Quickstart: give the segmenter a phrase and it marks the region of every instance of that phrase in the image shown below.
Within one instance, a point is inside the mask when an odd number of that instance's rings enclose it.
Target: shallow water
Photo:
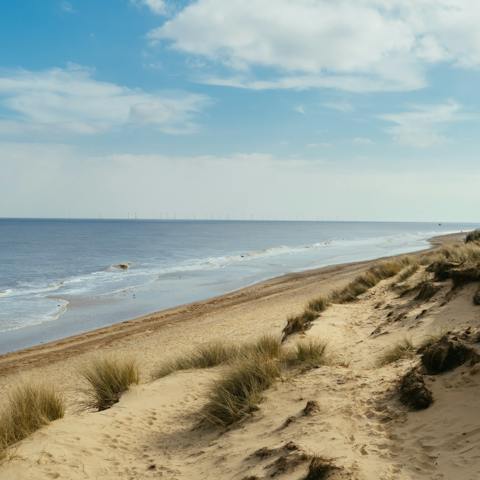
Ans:
[[[348,222],[260,222],[238,221],[155,221],[101,220],[22,220],[0,219],[0,352],[5,352],[107,325],[157,310],[209,297],[288,272],[418,250],[428,246],[427,239],[435,235],[471,229],[476,225],[463,224]],[[118,268],[118,264],[129,264],[127,269]]]

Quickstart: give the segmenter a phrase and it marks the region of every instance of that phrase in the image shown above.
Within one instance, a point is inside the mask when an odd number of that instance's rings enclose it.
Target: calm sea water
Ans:
[[[5,352],[117,322],[156,310],[217,295],[280,274],[338,263],[367,259],[422,249],[428,247],[428,237],[472,228],[476,225],[462,224],[336,222],[174,221],[28,220],[0,219],[0,352]],[[126,270],[116,267],[122,263],[130,265]]]

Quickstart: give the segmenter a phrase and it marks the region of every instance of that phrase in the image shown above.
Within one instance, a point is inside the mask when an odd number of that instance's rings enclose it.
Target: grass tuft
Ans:
[[[203,418],[209,424],[217,426],[228,426],[243,418],[255,410],[261,399],[262,394],[281,374],[280,362],[276,359],[262,355],[253,355],[248,358],[244,358],[235,364],[216,381],[212,385],[209,395],[209,400],[203,411]]]
[[[281,350],[281,343],[278,337],[270,335],[264,335],[254,342],[248,343],[241,346],[230,345],[220,341],[214,342],[199,346],[191,353],[179,357],[173,360],[165,362],[153,373],[153,378],[158,379],[166,376],[176,371],[195,369],[211,368],[219,365],[231,363],[239,359],[253,355],[263,355],[269,357],[276,358],[280,356]]]
[[[325,356],[327,344],[324,342],[317,340],[306,340],[297,343],[294,349],[286,353],[285,358],[286,364],[289,366],[298,366],[300,365],[310,367],[314,367],[326,364]]]
[[[269,335],[264,335],[256,341],[252,343],[248,343],[244,345],[239,348],[239,357],[261,356],[274,359],[280,357],[281,353],[281,342],[279,338],[275,336]]]
[[[416,349],[410,339],[404,339],[399,342],[382,354],[377,363],[379,367],[380,366],[384,366],[395,362],[401,359],[414,357],[416,353]]]
[[[121,359],[110,357],[94,359],[89,365],[79,372],[87,382],[88,386],[85,390],[87,397],[86,406],[93,409],[100,411],[107,409],[119,401],[122,394],[129,389],[130,385],[139,383],[139,372],[138,367],[135,361],[131,359]]]
[[[334,291],[329,299],[334,303],[340,303],[340,304],[353,302],[361,295],[376,285],[381,281],[394,276],[411,263],[411,259],[408,257],[392,261],[386,261],[372,267],[362,274],[358,276],[344,288]]]
[[[32,433],[51,422],[64,416],[65,407],[63,398],[53,387],[44,385],[25,384],[17,387],[8,395],[8,403],[0,415],[0,456],[5,453],[7,447],[25,438]]]
[[[442,248],[435,255],[431,257],[431,262],[427,269],[428,272],[434,273],[436,280],[443,281],[450,279],[453,281],[454,286],[457,286],[480,280],[480,244],[476,242],[471,242],[463,245],[458,244]]]
[[[295,333],[300,333],[304,332],[310,328],[313,321],[318,318],[318,313],[307,308],[304,312],[298,315],[289,317],[287,320],[287,323],[283,330],[283,335],[282,340],[285,341],[287,337]]]
[[[307,306],[307,310],[314,312],[320,313],[324,311],[328,308],[329,304],[329,300],[327,297],[321,296],[309,302]]]
[[[418,271],[419,267],[419,263],[412,263],[411,265],[406,267],[399,273],[398,277],[398,281],[399,283],[404,282]]]
[[[191,353],[163,363],[153,374],[153,378],[162,378],[176,371],[194,369],[211,368],[230,361],[238,356],[239,350],[235,346],[226,344],[222,342],[218,341],[202,345],[198,347]]]

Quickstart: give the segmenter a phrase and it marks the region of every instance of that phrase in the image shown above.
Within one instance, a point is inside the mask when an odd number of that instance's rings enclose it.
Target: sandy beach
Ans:
[[[210,385],[224,368],[181,371],[152,382],[151,374],[162,361],[191,351],[194,347],[216,339],[241,344],[268,334],[280,336],[288,316],[299,314],[310,300],[343,287],[376,262],[370,261],[336,266],[283,276],[219,297],[163,311],[70,338],[1,356],[0,363],[2,401],[10,387],[20,381],[47,379],[62,387],[68,405],[65,417],[46,426],[12,448],[11,457],[0,466],[0,478],[4,479],[189,478],[214,479],[305,478],[308,461],[314,455],[330,459],[337,466],[324,478],[393,479],[479,479],[478,445],[480,428],[474,400],[480,386],[480,376],[468,366],[427,380],[436,401],[428,410],[409,413],[394,396],[399,377],[416,361],[410,358],[379,368],[375,360],[391,345],[408,337],[415,343],[441,331],[471,329],[480,327],[477,307],[470,302],[477,285],[468,285],[450,297],[448,285],[440,285],[436,294],[424,302],[397,295],[390,280],[382,281],[354,302],[329,306],[305,333],[287,338],[286,348],[301,338],[319,338],[327,342],[329,364],[285,377],[267,390],[258,411],[235,427],[223,432],[194,428]],[[122,396],[120,402],[104,412],[90,413],[81,408],[82,394],[79,387],[79,368],[100,352],[135,358],[140,366],[141,383]],[[451,235],[433,240],[433,248],[458,242],[462,235]],[[316,403],[314,414],[301,413],[309,400]],[[423,267],[413,277],[423,275]],[[254,453],[264,448],[265,455]]]

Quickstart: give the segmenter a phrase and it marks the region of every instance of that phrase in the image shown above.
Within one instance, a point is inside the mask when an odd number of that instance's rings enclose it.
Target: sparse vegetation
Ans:
[[[9,394],[7,405],[0,414],[0,458],[4,453],[6,448],[23,439],[35,431],[53,421],[63,417],[65,409],[63,397],[51,386],[43,385],[25,384],[17,387]]]
[[[334,291],[330,298],[333,303],[348,303],[354,301],[362,294],[366,292],[381,281],[394,276],[411,263],[411,259],[409,257],[405,257],[397,260],[382,262],[372,267],[362,274],[357,277],[345,287],[342,289]]]
[[[139,380],[139,371],[136,362],[132,359],[122,359],[111,357],[103,357],[94,360],[80,372],[88,386],[85,390],[87,396],[86,407],[101,411],[107,409],[119,401],[122,394],[129,389],[132,384],[138,384]]]
[[[311,340],[299,342],[290,350],[284,351],[278,339],[270,336],[263,336],[256,342],[239,347],[237,356],[228,370],[224,371],[220,378],[213,383],[209,396],[209,401],[203,412],[203,417],[207,423],[215,425],[226,426],[236,422],[255,410],[257,405],[261,400],[262,392],[271,386],[276,379],[280,377],[284,368],[300,366],[315,367],[325,363],[325,356],[326,344],[317,340]]]
[[[307,308],[304,312],[298,315],[289,317],[287,320],[287,323],[283,330],[283,334],[282,341],[284,341],[291,335],[295,333],[302,333],[309,329],[313,321],[318,318],[318,313]]]
[[[399,283],[404,282],[417,272],[419,268],[419,264],[417,263],[413,263],[409,266],[408,266],[401,271],[398,276],[398,281]]]
[[[434,274],[436,280],[443,281],[451,279],[456,286],[480,280],[480,244],[473,242],[462,245],[455,245],[441,249],[432,259],[431,264],[427,267],[427,271]]]
[[[325,356],[327,344],[318,340],[312,340],[299,341],[291,351],[287,352],[285,358],[287,365],[292,366],[303,365],[301,366],[314,367],[325,364]]]
[[[473,231],[469,233],[468,233],[465,239],[465,243],[476,242],[480,242],[480,229],[477,229]]]
[[[216,341],[198,347],[191,353],[163,363],[153,374],[153,378],[162,378],[176,371],[191,369],[211,368],[230,361],[238,356],[239,352],[238,348],[232,345],[225,344],[224,342]]]
[[[329,300],[327,297],[321,296],[309,302],[307,306],[307,310],[314,312],[320,313],[324,311],[328,308],[329,304]]]
[[[384,366],[395,362],[401,359],[414,357],[416,353],[416,349],[410,339],[405,338],[390,348],[381,355],[377,362],[378,366]]]
[[[231,363],[244,357],[248,357],[252,355],[261,355],[274,358],[280,357],[281,351],[281,343],[278,337],[270,335],[264,335],[254,342],[238,346],[218,341],[199,346],[192,353],[181,356],[173,360],[164,363],[153,373],[153,378],[161,378],[170,374],[176,371],[191,369],[196,369],[211,368],[219,365]]]
[[[256,341],[252,343],[248,343],[244,345],[239,348],[239,357],[261,356],[269,358],[276,358],[280,357],[281,353],[281,343],[279,338],[275,336],[269,335],[264,335]]]
[[[227,426],[243,418],[254,410],[261,399],[262,394],[281,374],[280,362],[276,359],[260,355],[254,355],[249,358],[244,358],[235,364],[216,381],[212,385],[208,402],[203,412],[203,417],[207,423],[218,426]]]
[[[390,261],[385,261],[373,266],[364,273],[357,277],[344,288],[336,290],[329,296],[322,296],[309,302],[305,309],[301,314],[289,317],[283,331],[282,341],[284,341],[291,335],[297,333],[302,333],[309,329],[314,321],[318,318],[320,313],[326,310],[331,303],[348,303],[356,300],[358,297],[383,280],[394,276],[404,269],[412,264],[413,260],[409,257],[403,257],[398,259]]]

